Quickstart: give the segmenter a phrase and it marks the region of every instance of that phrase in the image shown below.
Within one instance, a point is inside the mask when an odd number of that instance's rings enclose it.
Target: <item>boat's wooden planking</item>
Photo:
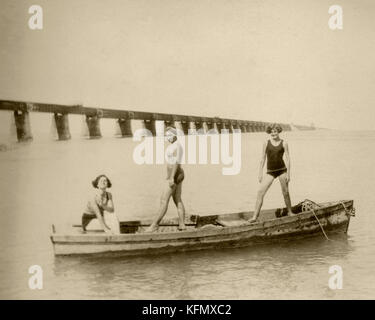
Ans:
[[[347,229],[350,220],[349,216],[341,203],[334,203],[315,210],[316,217],[310,212],[305,212],[289,217],[276,218],[260,221],[256,224],[248,225],[243,224],[225,227],[207,222],[213,222],[220,216],[214,215],[204,217],[205,224],[198,228],[193,227],[184,231],[180,231],[153,233],[131,233],[116,235],[109,235],[104,233],[94,234],[73,234],[69,235],[53,234],[51,238],[55,249],[55,254],[84,254],[106,252],[122,251],[126,254],[138,254],[142,252],[146,253],[154,250],[158,251],[192,250],[203,249],[210,247],[240,246],[284,238],[289,238],[321,232],[317,217],[326,231]],[[247,218],[247,213],[220,215],[226,221],[234,220],[238,221],[238,217]],[[350,209],[353,205],[353,201],[344,201],[345,208]],[[198,218],[197,226],[199,221],[202,217]],[[270,213],[276,210],[269,210]]]

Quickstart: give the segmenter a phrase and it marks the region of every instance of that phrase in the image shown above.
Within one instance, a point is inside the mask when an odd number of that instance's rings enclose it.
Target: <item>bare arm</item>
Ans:
[[[289,183],[290,179],[290,160],[289,149],[288,145],[286,141],[283,142],[285,152],[284,153],[285,164],[287,169],[287,180]]]
[[[106,205],[102,205],[103,209],[108,212],[113,213],[114,211],[114,206],[113,202],[112,195],[109,191],[108,193],[107,191],[108,201]]]
[[[267,144],[265,141],[263,144],[262,154],[260,162],[259,173],[258,178],[259,176],[259,182],[263,181],[262,180],[263,173],[263,169],[266,159],[266,148]]]
[[[95,213],[98,220],[101,226],[104,230],[104,231],[108,232],[110,229],[106,224],[100,211],[98,205],[96,197],[95,195],[93,199],[89,201],[91,207]]]

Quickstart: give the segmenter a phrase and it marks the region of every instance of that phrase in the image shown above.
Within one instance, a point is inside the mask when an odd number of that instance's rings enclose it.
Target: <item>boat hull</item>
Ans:
[[[153,254],[180,251],[200,250],[214,248],[242,247],[256,244],[287,240],[293,240],[316,235],[324,237],[322,228],[327,235],[334,233],[343,233],[347,231],[350,221],[350,211],[353,207],[353,201],[349,200],[326,205],[312,212],[305,212],[290,216],[264,220],[252,225],[244,225],[244,221],[253,215],[247,212],[217,216],[200,217],[203,222],[199,223],[197,227],[179,232],[144,233],[109,235],[104,233],[92,234],[73,234],[67,235],[54,233],[50,236],[54,247],[55,255],[110,254],[132,255]],[[220,219],[226,226],[203,223],[210,220]],[[267,210],[268,214],[272,214],[273,210]]]

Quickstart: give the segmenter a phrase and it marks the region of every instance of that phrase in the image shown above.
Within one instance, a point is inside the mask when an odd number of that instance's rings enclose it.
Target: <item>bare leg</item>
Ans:
[[[284,198],[285,203],[288,210],[288,214],[289,216],[293,215],[290,197],[287,179],[287,173],[283,173],[283,174],[279,176],[279,179],[282,191]]]
[[[166,181],[165,184],[163,192],[161,198],[160,202],[160,206],[157,217],[146,231],[147,232],[152,232],[156,230],[158,226],[158,225],[166,213],[167,211],[170,198],[174,191],[176,187],[175,185],[172,187],[169,186],[169,181]]]
[[[270,174],[265,174],[260,185],[260,187],[257,194],[257,198],[256,202],[255,209],[253,217],[249,222],[255,222],[257,219],[259,215],[263,202],[264,197],[269,188],[274,180],[273,176],[269,175]]]
[[[182,190],[182,182],[178,184],[177,185],[173,194],[173,200],[177,208],[179,219],[179,230],[185,230],[186,228],[184,221],[185,221],[185,210],[184,205],[181,198]]]

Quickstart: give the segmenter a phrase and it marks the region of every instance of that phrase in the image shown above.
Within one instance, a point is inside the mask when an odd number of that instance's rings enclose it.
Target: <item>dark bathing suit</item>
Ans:
[[[175,184],[177,184],[181,183],[184,179],[184,173],[183,169],[179,166],[174,176],[174,180]]]
[[[284,149],[283,145],[283,141],[282,139],[278,146],[273,146],[269,139],[266,147],[267,163],[267,173],[275,178],[288,171],[287,170],[285,164],[283,160]]]

